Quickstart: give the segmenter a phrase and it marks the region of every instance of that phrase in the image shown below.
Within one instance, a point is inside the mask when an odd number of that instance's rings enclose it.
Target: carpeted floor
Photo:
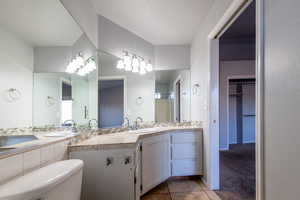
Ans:
[[[236,145],[231,145],[229,151],[220,151],[220,176],[221,190],[215,192],[220,196],[222,200],[255,200],[255,144],[238,144]]]

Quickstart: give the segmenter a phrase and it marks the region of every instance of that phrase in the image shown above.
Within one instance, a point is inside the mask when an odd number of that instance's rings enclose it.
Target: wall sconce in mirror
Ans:
[[[21,99],[22,94],[21,93],[18,89],[14,88],[9,88],[11,89],[6,90],[6,94],[5,97],[6,95],[6,100],[9,102],[15,102]]]
[[[136,99],[136,104],[138,105],[142,105],[144,102],[144,100],[141,96]]]
[[[138,73],[141,75],[143,75],[147,73],[148,72],[152,72],[153,70],[153,64],[152,66],[150,59],[148,62],[142,57],[132,53],[130,53],[127,51],[123,51],[123,58],[122,58],[118,60],[116,68],[119,69],[123,69],[126,71],[130,71],[134,73]]]
[[[195,95],[199,96],[200,94],[200,85],[198,84],[194,84],[192,89],[193,93],[193,95]]]
[[[51,107],[55,105],[57,101],[54,97],[48,96],[47,95],[46,101],[46,105],[49,107]]]
[[[91,57],[86,60],[84,60],[84,56],[80,52],[77,56],[70,61],[66,69],[66,72],[72,74],[76,73],[77,74],[80,76],[84,76],[87,75],[93,71],[97,69],[97,65],[95,60],[94,57]]]

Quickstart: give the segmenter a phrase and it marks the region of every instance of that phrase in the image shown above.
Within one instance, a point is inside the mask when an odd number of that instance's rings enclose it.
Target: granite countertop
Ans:
[[[79,142],[75,144],[69,145],[69,152],[87,150],[95,150],[111,148],[118,148],[135,147],[139,140],[145,138],[152,136],[159,135],[172,131],[181,131],[185,130],[190,131],[198,131],[202,133],[202,128],[197,126],[184,126],[180,127],[163,127],[149,128],[122,132],[102,135],[98,135],[86,140]]]
[[[74,136],[54,137],[47,137],[43,135],[45,134],[35,134],[35,135],[37,138],[37,140],[34,140],[13,145],[0,147],[0,159],[1,159],[14,155],[22,153],[29,151],[49,145],[67,140],[73,138]]]

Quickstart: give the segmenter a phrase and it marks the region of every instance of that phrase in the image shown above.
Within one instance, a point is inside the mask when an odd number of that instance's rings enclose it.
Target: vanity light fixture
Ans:
[[[89,58],[85,61],[83,56],[80,52],[76,57],[72,59],[70,63],[68,65],[66,69],[66,72],[71,74],[76,73],[80,76],[84,76],[88,74],[98,68],[97,67],[97,66],[94,58],[92,57]]]
[[[149,72],[153,71],[153,67],[150,60],[148,61],[150,62],[146,62],[144,58],[133,54],[128,53],[130,52],[124,51],[124,54],[122,59],[118,60],[117,65],[117,69],[123,69],[126,71],[130,71],[134,73],[138,73],[142,75],[147,74],[145,73]]]

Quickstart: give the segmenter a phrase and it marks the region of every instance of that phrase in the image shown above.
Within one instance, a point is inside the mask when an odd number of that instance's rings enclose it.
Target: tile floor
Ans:
[[[198,179],[170,179],[155,188],[147,193],[142,197],[142,200],[220,200],[220,199],[214,191],[209,191],[205,185]]]

